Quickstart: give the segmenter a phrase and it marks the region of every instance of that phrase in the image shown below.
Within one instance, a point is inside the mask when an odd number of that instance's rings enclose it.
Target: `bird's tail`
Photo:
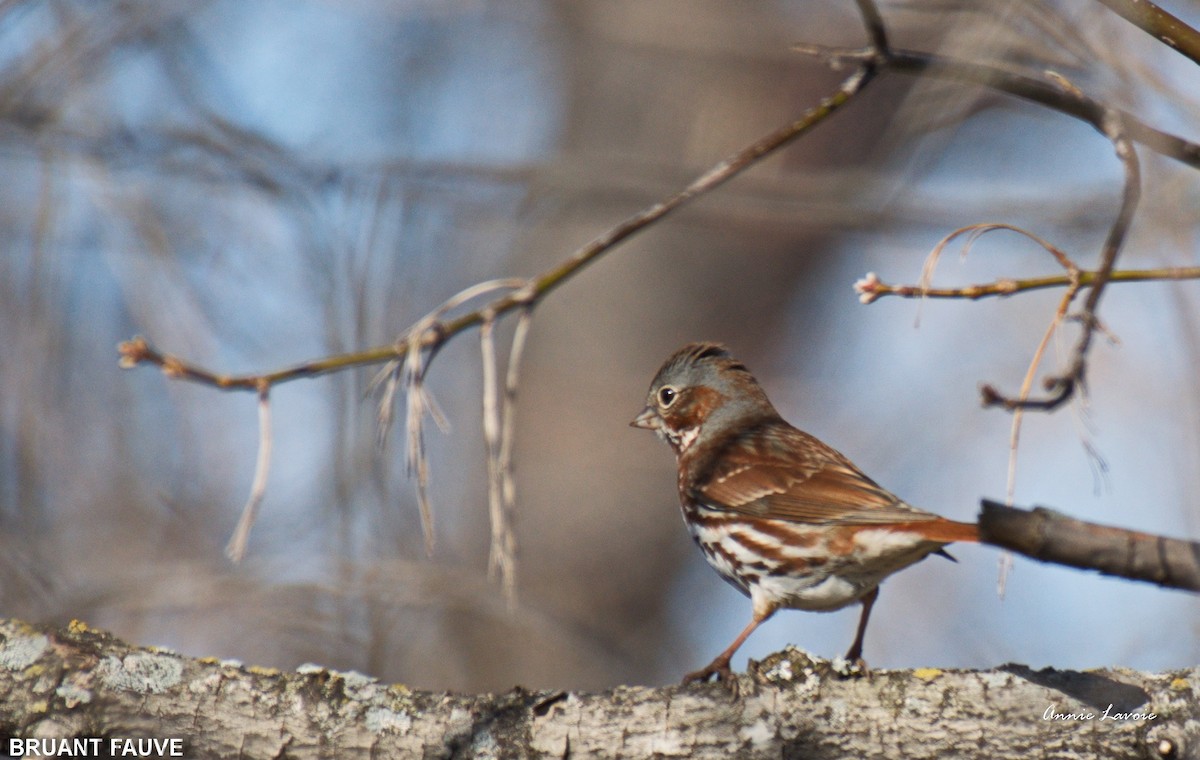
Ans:
[[[979,542],[979,529],[977,524],[961,522],[941,518],[936,520],[911,524],[910,528],[930,540],[946,543],[957,542]]]

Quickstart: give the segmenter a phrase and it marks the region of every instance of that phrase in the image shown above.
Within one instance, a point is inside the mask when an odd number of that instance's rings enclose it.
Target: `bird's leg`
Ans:
[[[712,676],[716,676],[717,680],[730,684],[732,689],[737,687],[730,666],[731,658],[746,640],[760,624],[766,621],[775,612],[776,606],[772,605],[759,610],[757,605],[751,621],[727,649],[720,654],[707,666],[699,670],[687,674],[682,681],[683,685],[699,682],[705,682]]]
[[[878,587],[875,587],[862,598],[862,610],[855,638],[844,658],[852,664],[867,672],[866,662],[862,659],[863,642],[871,610],[878,596]]]

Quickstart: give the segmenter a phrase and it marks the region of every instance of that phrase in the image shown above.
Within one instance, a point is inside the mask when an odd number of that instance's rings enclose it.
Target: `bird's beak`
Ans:
[[[635,427],[652,430],[657,430],[661,424],[657,414],[656,410],[649,406],[647,406],[630,422],[630,426]]]

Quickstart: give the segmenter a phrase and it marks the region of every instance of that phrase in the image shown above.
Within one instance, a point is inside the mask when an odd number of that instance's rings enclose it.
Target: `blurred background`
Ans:
[[[845,76],[788,49],[797,41],[860,47],[866,39],[851,1],[549,0],[12,1],[0,4],[0,615],[43,621],[83,620],[136,642],[289,669],[307,661],[431,689],[586,688],[670,683],[707,662],[749,621],[750,603],[712,573],[688,539],[678,513],[673,455],[651,435],[628,427],[661,360],[686,341],[723,340],[752,368],[786,418],[842,450],[877,480],[913,503],[959,520],[973,519],[981,497],[1005,497],[1011,416],[979,407],[982,381],[1015,393],[1061,294],[1050,292],[976,302],[858,301],[850,285],[871,270],[886,281],[916,283],[926,253],[950,230],[982,221],[1020,224],[1092,267],[1121,195],[1121,168],[1107,139],[1072,119],[973,87],[889,76],[798,143],[611,252],[537,308],[523,368],[516,435],[519,606],[511,611],[485,571],[489,536],[477,334],[461,334],[436,357],[427,379],[452,428],[427,431],[438,548],[427,560],[400,430],[380,450],[370,369],[288,383],[272,392],[276,444],[270,481],[245,562],[234,567],[222,553],[251,485],[257,442],[254,397],[166,379],[155,369],[118,370],[115,344],[134,335],[217,372],[263,372],[320,356],[388,343],[447,296],[484,278],[535,275],[627,216],[675,191],[721,158],[803,113]],[[1024,423],[1014,501],[1048,505],[1084,519],[1177,536],[1200,537],[1200,421],[1197,283],[1111,286],[1100,313],[1114,339],[1094,346],[1086,400]],[[886,582],[865,646],[872,667],[1182,667],[1200,662],[1200,608],[1193,596],[1016,559],[1004,600],[996,595],[998,551],[965,545],[956,565],[932,559]],[[1200,138],[1198,68],[1093,2],[911,0],[882,5],[895,44],[1066,77],[1086,92],[1188,138]],[[1200,198],[1196,171],[1142,150],[1145,198],[1121,264],[1131,268],[1196,264]],[[855,608],[832,614],[781,613],[752,637],[734,667],[793,643],[828,658],[846,651],[859,613]],[[964,261],[948,251],[934,282],[960,284],[1055,272],[1050,256],[1015,234],[986,236]],[[1070,326],[1038,376],[1052,373],[1075,343]],[[1200,24],[1200,3],[1164,3],[1191,24]]]

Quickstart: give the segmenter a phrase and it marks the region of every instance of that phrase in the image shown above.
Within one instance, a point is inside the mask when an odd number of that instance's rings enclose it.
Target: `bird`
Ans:
[[[912,506],[873,481],[839,451],[784,420],[750,371],[720,343],[704,342],[685,345],[666,360],[650,384],[644,408],[630,424],[653,431],[671,447],[677,457],[678,489],[684,524],[710,566],[725,580],[751,599],[752,619],[732,643],[705,667],[684,676],[683,684],[707,682],[712,676],[737,688],[730,666],[731,658],[753,632],[780,609],[834,611],[860,602],[861,613],[854,639],[844,659],[864,670],[863,639],[880,584],[886,577],[935,553],[953,559],[943,548],[951,542],[978,542],[978,525],[951,520]]]

